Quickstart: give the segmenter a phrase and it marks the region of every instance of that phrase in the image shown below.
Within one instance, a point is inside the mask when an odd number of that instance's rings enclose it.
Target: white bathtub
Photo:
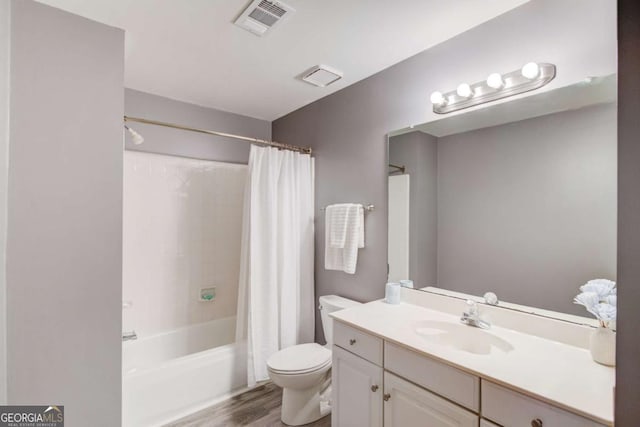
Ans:
[[[123,427],[144,427],[159,426],[208,406],[234,391],[246,386],[246,352],[233,342],[235,331],[235,317],[231,317],[171,331],[123,343]]]

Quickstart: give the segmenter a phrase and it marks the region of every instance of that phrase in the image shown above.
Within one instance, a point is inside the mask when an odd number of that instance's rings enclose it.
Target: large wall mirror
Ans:
[[[437,288],[481,296],[489,290],[502,301],[582,316],[587,315],[583,308],[572,303],[580,285],[591,279],[602,278],[616,280],[617,171],[616,75],[586,79],[576,84],[455,115],[389,133],[389,280],[412,279],[416,288]]]

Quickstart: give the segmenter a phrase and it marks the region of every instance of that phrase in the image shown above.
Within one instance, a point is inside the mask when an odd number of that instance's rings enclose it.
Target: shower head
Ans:
[[[125,129],[129,132],[132,138],[132,142],[136,145],[141,145],[144,141],[144,137],[140,134],[126,125],[125,124]]]

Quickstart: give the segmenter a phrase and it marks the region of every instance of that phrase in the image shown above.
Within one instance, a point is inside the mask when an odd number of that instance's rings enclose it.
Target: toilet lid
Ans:
[[[309,343],[292,346],[279,351],[271,356],[267,361],[267,365],[271,370],[281,372],[298,372],[311,371],[316,368],[320,368],[327,365],[331,360],[331,351],[316,343]]]

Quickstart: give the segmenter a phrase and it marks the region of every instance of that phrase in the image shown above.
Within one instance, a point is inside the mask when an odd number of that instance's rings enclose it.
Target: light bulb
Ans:
[[[497,89],[501,89],[504,85],[504,81],[500,73],[493,73],[488,76],[488,77],[486,81],[486,84],[490,87],[497,90]]]
[[[438,106],[442,106],[446,104],[446,99],[441,92],[437,91],[436,91],[431,94],[430,99],[431,103]]]
[[[540,68],[538,64],[534,62],[531,62],[526,64],[522,67],[521,72],[522,76],[530,80],[532,80],[539,76],[540,72]]]
[[[459,96],[465,98],[470,98],[473,94],[470,85],[466,84],[467,83],[463,83],[458,86],[456,91]]]

